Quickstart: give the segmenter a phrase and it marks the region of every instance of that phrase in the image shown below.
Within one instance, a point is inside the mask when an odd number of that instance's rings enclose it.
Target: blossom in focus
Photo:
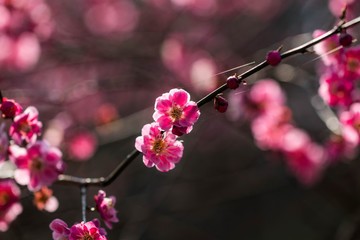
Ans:
[[[22,212],[22,207],[18,201],[19,199],[20,194],[20,190],[16,184],[11,180],[1,180],[0,183],[0,231],[7,231],[8,228],[10,223]]]
[[[20,114],[22,110],[22,108],[15,100],[11,99],[3,98],[3,102],[0,105],[0,109],[4,118],[12,118],[15,116]]]
[[[85,223],[83,222],[76,224],[73,225],[70,229],[70,231],[69,240],[83,240],[87,239],[102,240],[106,240],[107,238],[105,237],[106,233],[105,229],[101,228],[100,227],[100,223],[97,218],[93,220]]]
[[[196,103],[190,100],[190,95],[185,90],[179,89],[173,89],[168,93],[166,93],[156,99],[155,106],[155,112],[153,115],[154,120],[158,123],[162,130],[166,131],[171,129],[173,125],[174,126],[182,128],[186,128],[186,133],[190,132],[194,124],[198,119],[200,115],[200,112]]]
[[[50,228],[53,232],[52,234],[53,240],[69,240],[70,230],[65,222],[60,219],[54,219],[50,224],[49,226]]]
[[[45,141],[38,141],[33,144],[28,145],[26,149],[15,145],[9,146],[10,154],[10,160],[14,162],[17,167],[14,174],[14,177],[17,182],[22,185],[28,185],[28,189],[31,191],[36,191],[40,190],[42,186],[48,186],[52,184],[58,177],[58,175],[64,172],[65,166],[64,162],[62,160],[62,154],[59,149],[54,147],[50,147]]]
[[[59,204],[57,199],[53,196],[52,195],[52,190],[44,186],[38,191],[34,192],[34,203],[39,210],[45,210],[49,212],[54,212],[58,208]]]
[[[143,162],[147,167],[151,167],[155,166],[159,171],[166,172],[174,168],[175,164],[179,162],[182,156],[183,152],[183,146],[181,142],[176,140],[177,136],[169,132],[162,133],[162,130],[157,123],[151,123],[143,126],[142,131],[142,136],[137,137],[135,142],[135,146],[137,150],[143,153]]]
[[[342,130],[342,134],[345,140],[350,143],[356,146],[360,143],[360,103],[354,103],[349,107],[351,108],[347,111],[342,112],[340,116],[340,121],[342,125],[343,129]]]
[[[96,204],[96,208],[98,212],[99,212],[101,217],[104,221],[106,226],[110,229],[112,229],[112,222],[117,222],[119,221],[116,215],[117,213],[116,208],[115,210],[114,206],[116,202],[116,198],[114,196],[106,197],[106,193],[104,191],[100,190],[99,189],[98,195],[95,195],[94,197]]]
[[[31,106],[30,105],[23,113],[16,116],[13,123],[10,127],[9,129],[9,133],[12,138],[15,142],[16,144],[20,145],[24,142],[29,143],[33,143],[37,140],[37,136],[41,134],[42,123],[38,120],[38,112],[36,108]]]
[[[339,77],[337,73],[327,73],[322,76],[320,80],[320,86],[318,91],[320,95],[328,105],[333,106],[348,106],[352,104],[353,100],[352,94],[354,89],[354,81],[347,79],[349,78]]]
[[[9,140],[4,128],[5,128],[5,123],[1,123],[0,128],[0,162],[2,162],[6,160],[8,152]]]

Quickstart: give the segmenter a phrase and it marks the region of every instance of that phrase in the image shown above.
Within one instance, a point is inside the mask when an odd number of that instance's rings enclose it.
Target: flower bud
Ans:
[[[280,51],[272,51],[267,54],[266,60],[269,65],[274,66],[278,65],[281,61],[281,56],[279,52]]]
[[[4,118],[12,118],[21,113],[22,109],[22,107],[17,103],[13,100],[8,99],[4,98],[2,103],[1,104],[0,109],[2,113]]]
[[[340,34],[339,40],[340,44],[344,47],[349,47],[352,43],[353,37],[349,34],[345,33],[341,33],[343,34]]]
[[[233,89],[235,89],[239,87],[239,81],[237,77],[235,76],[237,75],[233,75],[233,76],[228,77],[226,83],[227,81],[227,84],[228,88]]]
[[[220,96],[216,96],[214,99],[214,106],[215,108],[218,112],[222,113],[226,112],[226,111],[228,107],[228,101],[224,98]]]

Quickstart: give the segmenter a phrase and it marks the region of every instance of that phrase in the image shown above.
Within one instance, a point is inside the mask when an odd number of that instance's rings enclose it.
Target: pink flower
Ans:
[[[234,114],[243,115],[246,119],[251,119],[257,116],[265,114],[272,115],[277,115],[279,110],[283,105],[285,101],[285,96],[280,87],[278,83],[273,80],[269,79],[259,80],[250,90],[251,91],[238,94],[231,98],[239,97],[236,99],[240,106],[238,108],[239,112]]]
[[[342,112],[340,116],[340,120],[343,126],[342,133],[343,136],[346,141],[356,146],[360,143],[360,103],[355,103],[351,105],[349,110],[347,111]]]
[[[6,160],[8,154],[9,140],[6,132],[5,131],[5,123],[2,123],[0,126],[0,162],[2,162]]]
[[[152,167],[155,165],[158,170],[164,172],[171,170],[175,167],[175,163],[179,162],[182,156],[183,152],[183,146],[181,142],[176,140],[177,136],[169,132],[162,133],[161,129],[157,123],[152,123],[150,124],[146,124],[142,129],[142,136],[137,137],[135,144],[136,149],[144,154],[143,159],[144,164],[148,167]]]
[[[166,93],[156,99],[155,106],[155,112],[153,115],[154,120],[159,123],[159,126],[165,131],[169,130],[173,126],[182,128],[186,128],[186,133],[190,132],[194,123],[199,119],[200,113],[196,103],[190,100],[190,95],[185,90],[179,89],[173,89],[168,93]]]
[[[0,231],[7,231],[8,228],[10,223],[22,212],[22,207],[18,201],[20,195],[20,191],[16,184],[11,180],[1,180],[0,183]]]
[[[325,164],[326,157],[324,149],[320,146],[312,142],[309,136],[303,131],[294,127],[292,130],[287,132],[284,136],[283,141],[283,150],[286,158],[286,162],[288,166],[291,171],[297,178],[302,184],[309,186],[315,183],[319,178],[324,168]]]
[[[356,150],[356,146],[346,141],[342,136],[336,135],[332,135],[326,143],[325,145],[325,149],[327,153],[328,159],[327,159],[329,164],[332,164],[338,162],[344,158],[346,158],[350,159],[354,157]]]
[[[16,116],[12,125],[10,126],[9,133],[12,138],[15,142],[17,144],[22,146],[23,142],[29,143],[33,143],[37,140],[37,135],[40,135],[42,126],[42,123],[38,121],[38,112],[36,108],[34,107],[29,107],[21,114]]]
[[[68,146],[69,151],[69,155],[76,160],[81,161],[85,161],[92,157],[94,154],[96,150],[97,146],[97,140],[93,134],[87,131],[82,131],[74,134],[69,141]]]
[[[350,106],[353,101],[352,95],[354,88],[354,82],[344,77],[340,77],[335,73],[326,73],[321,77],[320,82],[319,95],[323,98],[325,102],[331,106]]]
[[[106,236],[105,238],[106,232],[103,228],[100,228],[100,224],[97,218],[93,220],[85,223],[83,222],[73,225],[70,229],[70,233],[69,240],[83,240],[87,239],[100,240],[107,240]]]
[[[344,51],[342,47],[340,49],[336,50],[335,49],[341,46],[339,42],[339,37],[336,35],[334,35],[319,43],[314,46],[314,49],[317,54],[321,56],[323,63],[327,66],[334,64],[338,64],[343,55]],[[322,30],[315,30],[312,37],[316,38],[324,34],[326,32]]]
[[[39,190],[40,191],[34,192],[34,203],[39,210],[45,210],[49,212],[54,212],[58,208],[59,204],[57,199],[53,196],[52,195],[52,190],[44,186]]]
[[[69,240],[70,230],[65,222],[60,219],[54,219],[50,224],[50,228],[53,232],[52,234],[53,240]]]
[[[16,102],[12,99],[3,98],[3,102],[1,104],[0,109],[3,115],[1,115],[5,118],[12,118],[15,116],[20,114],[22,110],[22,107]]]
[[[10,146],[10,159],[14,162],[17,167],[14,174],[14,177],[17,182],[22,185],[28,185],[28,189],[31,191],[38,191],[43,186],[49,186],[57,179],[58,175],[64,172],[65,165],[62,160],[62,154],[58,148],[51,147],[44,141],[38,141],[35,143],[27,146],[27,149],[19,147],[15,145]]]
[[[349,76],[351,79],[355,80],[359,80],[360,78],[360,47],[355,47],[347,50],[345,54],[346,58],[345,59],[344,70],[345,76]]]
[[[104,221],[106,226],[110,229],[112,229],[112,225],[111,222],[117,222],[119,221],[116,215],[117,213],[116,208],[115,210],[114,206],[116,202],[116,198],[114,196],[106,197],[106,193],[104,191],[100,190],[99,189],[98,195],[94,196],[96,204],[96,208],[98,212],[99,212],[101,217]]]

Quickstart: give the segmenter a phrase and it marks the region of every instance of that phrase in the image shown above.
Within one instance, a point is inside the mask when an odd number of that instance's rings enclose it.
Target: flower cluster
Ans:
[[[1,68],[5,67],[9,69],[25,70],[31,68],[37,63],[41,51],[40,42],[49,38],[53,30],[53,22],[50,9],[44,0],[23,1],[15,0],[0,0],[0,13],[1,17],[0,26],[0,42],[4,50],[0,55],[0,66]]]
[[[108,233],[104,229],[100,227],[100,223],[98,219],[94,219],[88,222],[75,223],[74,225],[69,228],[65,222],[60,219],[54,219],[50,224],[49,228],[53,231],[52,236],[54,240],[82,240],[87,239],[100,240],[104,240],[108,239],[104,236]]]
[[[117,213],[116,209],[114,207],[116,202],[116,198],[114,196],[106,197],[106,193],[104,192],[105,191],[99,190],[98,195],[94,196],[94,197],[96,204],[96,209],[100,214],[101,218],[104,220],[106,226],[110,229],[112,229],[112,222],[116,222],[115,223],[119,221],[116,215]]]
[[[190,100],[190,95],[185,90],[179,89],[173,89],[168,93],[166,93],[156,99],[155,104],[155,112],[153,115],[154,122],[150,124],[146,124],[142,129],[142,136],[137,137],[135,144],[136,149],[144,154],[143,159],[144,164],[148,167],[156,166],[159,171],[166,172],[174,168],[176,163],[180,162],[183,152],[183,146],[181,142],[177,140],[177,137],[188,133],[192,130],[194,123],[198,120],[200,113],[196,103]]]
[[[272,150],[282,153],[285,158],[285,162],[290,170],[298,179],[302,183],[306,185],[311,185],[318,179],[326,163],[326,154],[324,148],[311,140],[307,133],[292,124],[291,119],[291,110],[285,106],[285,96],[280,87],[276,82],[270,79],[265,79],[257,82],[248,92],[241,94],[233,94],[231,100],[238,103],[236,111],[241,115],[251,121],[251,128],[257,145],[264,150]]]
[[[41,134],[42,124],[38,119],[38,112],[36,108],[31,106],[27,108],[22,113],[22,107],[18,103],[11,99],[3,98],[0,107],[1,115],[3,118],[0,128],[0,163],[9,160],[14,166],[13,176],[16,182],[21,185],[27,185],[28,189],[34,193],[34,203],[39,210],[45,210],[51,212],[55,211],[58,207],[58,200],[52,195],[52,191],[45,187],[51,185],[65,169],[65,165],[62,159],[62,154],[59,149],[49,146],[46,141],[38,140],[38,136]],[[11,181],[5,181],[0,183],[0,231],[5,231],[10,222],[14,220],[18,214],[22,211],[21,205],[17,202],[20,192],[15,183]],[[8,132],[11,139],[9,139],[5,129],[5,120],[9,120],[12,122]]]

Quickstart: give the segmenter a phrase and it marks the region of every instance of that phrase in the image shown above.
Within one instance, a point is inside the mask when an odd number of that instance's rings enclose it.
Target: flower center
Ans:
[[[162,153],[164,150],[166,146],[165,147],[165,142],[161,139],[157,139],[159,140],[156,140],[153,142],[152,149],[154,151],[158,154]]]
[[[87,234],[80,239],[82,240],[93,240],[94,238],[90,235]]]
[[[41,170],[43,165],[41,161],[40,162],[39,158],[35,157],[36,158],[33,158],[30,164],[30,169],[35,170]]]
[[[8,194],[4,192],[5,193],[0,194],[0,206],[5,206],[9,200],[10,198]]]
[[[184,111],[180,108],[173,106],[170,112],[170,115],[173,121],[176,121],[182,118],[183,112]]]
[[[30,125],[26,122],[22,122],[21,124],[20,122],[19,128],[21,132],[21,133],[25,135],[31,131],[31,129]]]
[[[347,69],[352,72],[355,72],[359,66],[359,62],[358,60],[353,58],[349,58],[347,62]]]

